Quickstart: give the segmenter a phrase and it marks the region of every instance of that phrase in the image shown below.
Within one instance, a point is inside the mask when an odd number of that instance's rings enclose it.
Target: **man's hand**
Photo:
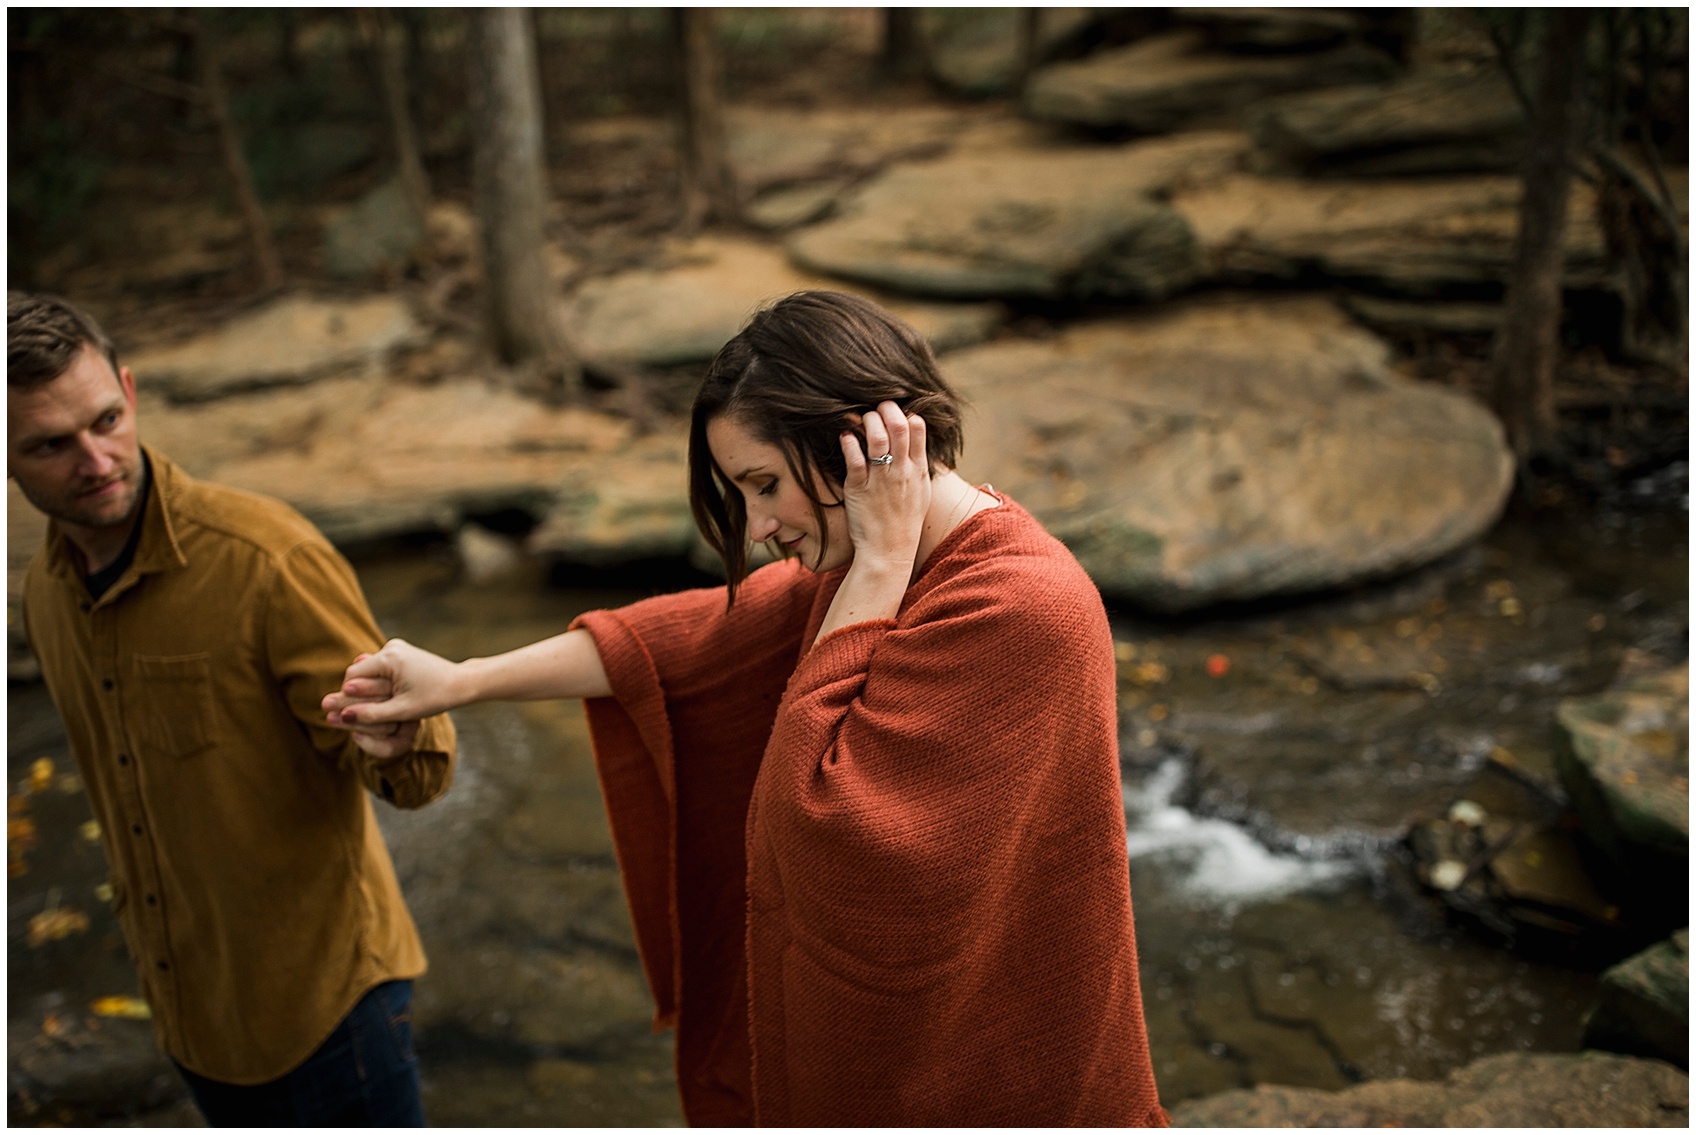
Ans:
[[[364,752],[379,759],[399,757],[411,752],[420,726],[420,720],[374,721],[358,721],[358,711],[348,712],[353,705],[375,705],[392,701],[394,683],[386,676],[373,675],[357,679],[345,678],[342,690],[326,695],[321,702],[329,725],[349,731],[355,742]],[[348,676],[356,670],[370,671],[373,654],[360,653],[349,668]],[[395,709],[391,704],[382,709]]]

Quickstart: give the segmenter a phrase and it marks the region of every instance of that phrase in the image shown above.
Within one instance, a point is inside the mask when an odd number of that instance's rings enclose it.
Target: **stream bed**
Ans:
[[[1432,1079],[1491,1052],[1576,1050],[1604,957],[1543,946],[1513,948],[1450,912],[1416,883],[1399,839],[1409,823],[1467,797],[1496,812],[1558,811],[1553,710],[1560,698],[1605,687],[1631,647],[1682,659],[1688,618],[1686,519],[1676,513],[1508,519],[1481,546],[1411,577],[1346,595],[1169,620],[1112,609],[1120,666],[1124,788],[1143,987],[1156,1074],[1166,1104],[1262,1081],[1325,1088],[1394,1076]],[[436,1125],[680,1125],[668,1034],[655,1035],[579,703],[485,705],[458,713],[462,764],[450,794],[419,813],[377,809],[432,965],[416,989],[415,1020],[429,1118]],[[120,1099],[84,1108],[9,1097],[13,1123],[123,1111],[144,1121],[194,1122],[151,1049],[145,1022],[94,1018],[92,1000],[136,991],[115,923],[98,894],[106,867],[50,701],[39,684],[12,687],[8,712],[12,816],[32,826],[8,881],[9,1059],[15,1086],[48,1032],[95,1036],[86,1051],[129,1054],[119,1070],[95,1078]],[[385,630],[453,657],[499,652],[562,630],[578,612],[703,580],[670,570],[552,580],[531,565],[490,583],[466,582],[451,545],[438,542],[356,556],[362,583]],[[86,913],[86,928],[30,945],[30,920],[52,906]]]

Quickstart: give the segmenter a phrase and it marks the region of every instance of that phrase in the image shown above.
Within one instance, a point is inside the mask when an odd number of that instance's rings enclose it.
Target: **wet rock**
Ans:
[[[379,363],[391,350],[420,343],[423,333],[400,297],[379,294],[349,301],[294,295],[283,297],[179,344],[145,351],[125,360],[136,373],[138,388],[162,392],[179,401],[203,400],[254,388],[310,382],[331,372]]]
[[[1447,904],[1511,940],[1526,932],[1548,931],[1571,939],[1587,935],[1598,940],[1619,927],[1619,909],[1599,892],[1585,868],[1572,834],[1557,825],[1489,814],[1474,802],[1464,800],[1451,807],[1447,818],[1426,820],[1415,827],[1409,837],[1420,881],[1440,894]]]
[[[1282,166],[1293,171],[1343,173],[1360,176],[1392,176],[1484,171],[1508,172],[1516,169],[1525,131],[1525,113],[1499,68],[1474,72],[1432,71],[1408,76],[1389,83],[1319,91],[1278,98],[1253,118],[1250,128],[1258,146]]]
[[[1163,133],[1194,126],[1240,125],[1249,111],[1271,96],[1323,87],[1388,80],[1397,69],[1390,57],[1365,45],[1349,44],[1320,54],[1280,56],[1235,55],[1207,50],[1205,34],[1197,29],[1179,29],[1071,62],[1054,64],[1037,72],[1027,85],[1023,106],[1035,118],[1097,128],[1113,128],[1145,133]]]
[[[1483,408],[1451,392],[1402,380],[1389,373],[1387,347],[1322,299],[1296,298],[1183,306],[1141,318],[1074,326],[1052,340],[996,343],[951,355],[945,369],[978,411],[963,469],[1008,491],[1066,543],[1105,592],[1170,611],[1395,573],[1438,558],[1477,537],[1496,519],[1511,483],[1512,463],[1495,420]]]
[[[1425,645],[1401,638],[1368,643],[1357,633],[1346,628],[1331,627],[1319,643],[1303,643],[1297,649],[1297,655],[1321,678],[1341,690],[1424,688],[1433,686],[1436,680],[1432,671],[1437,656]]]
[[[455,536],[455,544],[467,580],[475,584],[482,584],[513,577],[520,572],[525,562],[522,542],[501,534],[492,532],[478,524],[469,523],[461,526]]]
[[[39,1125],[84,1125],[136,1115],[175,1103],[186,1096],[187,1089],[169,1061],[157,1047],[149,1023],[79,1016],[74,1011],[53,1015],[51,1030],[37,1031],[33,1020],[13,1021],[8,1029],[8,1120]]]
[[[578,563],[601,565],[641,558],[675,557],[687,554],[698,538],[687,496],[686,440],[680,432],[642,438],[605,463],[573,471],[560,482],[557,502],[525,544],[531,553]]]
[[[1178,1105],[1172,1112],[1175,1127],[1384,1126],[1461,1127],[1608,1126],[1682,1127],[1688,1123],[1688,1078],[1663,1062],[1590,1052],[1580,1054],[1514,1053],[1486,1057],[1454,1072],[1443,1083],[1400,1080],[1369,1082],[1337,1092],[1264,1085]]]
[[[746,219],[758,227],[769,230],[785,230],[820,219],[833,208],[844,188],[838,182],[808,182],[778,188],[762,195],[751,203],[745,211]]]
[[[944,87],[959,94],[974,97],[1009,93],[1018,81],[1023,61],[1020,54],[1020,25],[1025,10],[1009,8],[951,11],[952,18],[933,22],[928,60],[933,77]],[[1055,50],[1076,37],[1096,19],[1089,8],[1032,8],[1038,15],[1035,50],[1038,61],[1051,57]]]
[[[870,172],[890,162],[937,154],[952,143],[969,117],[958,110],[942,107],[807,108],[737,106],[729,109],[726,118],[728,156],[741,190],[756,194],[772,186]]]
[[[1208,30],[1210,42],[1216,46],[1239,51],[1310,51],[1333,47],[1363,31],[1359,18],[1346,11],[1319,9],[1238,8],[1177,8],[1172,10],[1173,19],[1183,23],[1201,25]]]
[[[593,1059],[624,1040],[646,1034],[654,1014],[634,945],[580,702],[476,706],[454,713],[460,736],[460,765],[453,791],[418,813],[379,809],[379,820],[432,966],[416,988],[415,1023],[422,1046],[435,1034],[474,1038],[540,1054],[566,1047]],[[449,646],[402,622],[394,632],[459,653],[473,652],[489,631],[483,626],[461,647]]]
[[[1492,335],[1503,321],[1503,308],[1501,304],[1442,301],[1410,301],[1351,294],[1343,298],[1343,307],[1369,327],[1395,332],[1422,331],[1468,335]]]
[[[794,291],[823,288],[869,294],[865,289],[796,270],[775,247],[732,238],[702,237],[673,249],[670,266],[629,271],[586,281],[565,303],[565,319],[582,351],[591,357],[654,365],[709,360],[759,307]],[[998,305],[921,303],[870,295],[913,326],[938,352],[982,341],[1005,316]]]
[[[324,264],[330,276],[344,279],[398,273],[416,262],[426,244],[426,223],[413,207],[400,180],[396,178],[371,191],[354,206],[326,226],[324,237]]]
[[[1602,975],[1600,1003],[1587,1023],[1585,1037],[1586,1047],[1657,1058],[1688,1068],[1689,1036],[1688,927],[1666,940],[1610,968]]]
[[[957,297],[995,296],[1161,298],[1194,281],[1199,265],[1194,240],[1176,214],[1150,196],[1190,180],[1214,177],[1235,164],[1245,149],[1241,134],[1206,132],[1115,147],[965,152],[942,160],[897,167],[877,178],[841,204],[837,218],[795,233],[787,243],[792,257],[805,267],[910,293]]]
[[[1688,868],[1689,799],[1688,714],[1688,664],[1627,678],[1616,688],[1593,697],[1566,699],[1555,714],[1567,744],[1557,754],[1557,771],[1589,838],[1624,876],[1657,880],[1683,901]]]
[[[1241,174],[1174,195],[1172,203],[1197,233],[1208,277],[1229,280],[1301,279],[1316,276],[1369,282],[1380,289],[1414,295],[1434,295],[1455,286],[1500,285],[1505,281],[1518,225],[1519,179],[1507,176],[1316,182]],[[1568,224],[1566,283],[1568,287],[1601,287],[1607,284],[1604,240],[1596,218],[1594,194],[1579,183],[1574,188]]]

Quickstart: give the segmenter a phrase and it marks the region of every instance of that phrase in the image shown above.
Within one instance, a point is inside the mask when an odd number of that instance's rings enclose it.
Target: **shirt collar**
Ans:
[[[103,596],[101,602],[110,601],[143,575],[179,568],[188,565],[175,532],[174,513],[184,491],[193,480],[150,446],[142,447],[151,468],[152,486],[147,494],[141,521],[142,531],[131,568]],[[68,543],[56,521],[50,521],[46,537],[47,567],[57,577],[81,586],[79,569],[68,548]]]

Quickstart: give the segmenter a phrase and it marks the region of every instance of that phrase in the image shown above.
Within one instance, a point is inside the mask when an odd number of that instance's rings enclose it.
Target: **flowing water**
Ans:
[[[1166,1104],[1260,1081],[1336,1089],[1362,1079],[1438,1076],[1488,1052],[1575,1049],[1596,987],[1597,958],[1507,947],[1450,914],[1414,883],[1397,838],[1410,817],[1438,812],[1463,794],[1499,810],[1551,808],[1552,709],[1560,697],[1605,686],[1627,646],[1646,643],[1681,658],[1687,617],[1684,515],[1506,522],[1475,552],[1390,586],[1298,605],[1265,606],[1183,622],[1112,611],[1121,656],[1124,792],[1146,1012],[1157,1075]],[[481,706],[459,713],[462,765],[450,794],[418,813],[378,809],[432,965],[417,987],[416,1024],[431,1122],[460,1125],[680,1124],[667,1035],[654,1033],[579,704]],[[12,688],[8,764],[13,790],[39,773],[24,807],[35,839],[9,886],[9,981],[14,1062],[21,1038],[101,997],[135,990],[114,923],[95,895],[105,870],[51,705],[37,685]],[[358,557],[360,576],[384,629],[453,657],[496,652],[561,631],[579,611],[702,580],[675,569],[547,581],[527,572],[492,583],[466,583],[449,546],[426,545]],[[89,929],[33,947],[24,944],[30,919],[55,904],[87,912]],[[1382,658],[1398,659],[1391,682],[1373,676]],[[41,759],[54,761],[52,782],[39,779]]]

